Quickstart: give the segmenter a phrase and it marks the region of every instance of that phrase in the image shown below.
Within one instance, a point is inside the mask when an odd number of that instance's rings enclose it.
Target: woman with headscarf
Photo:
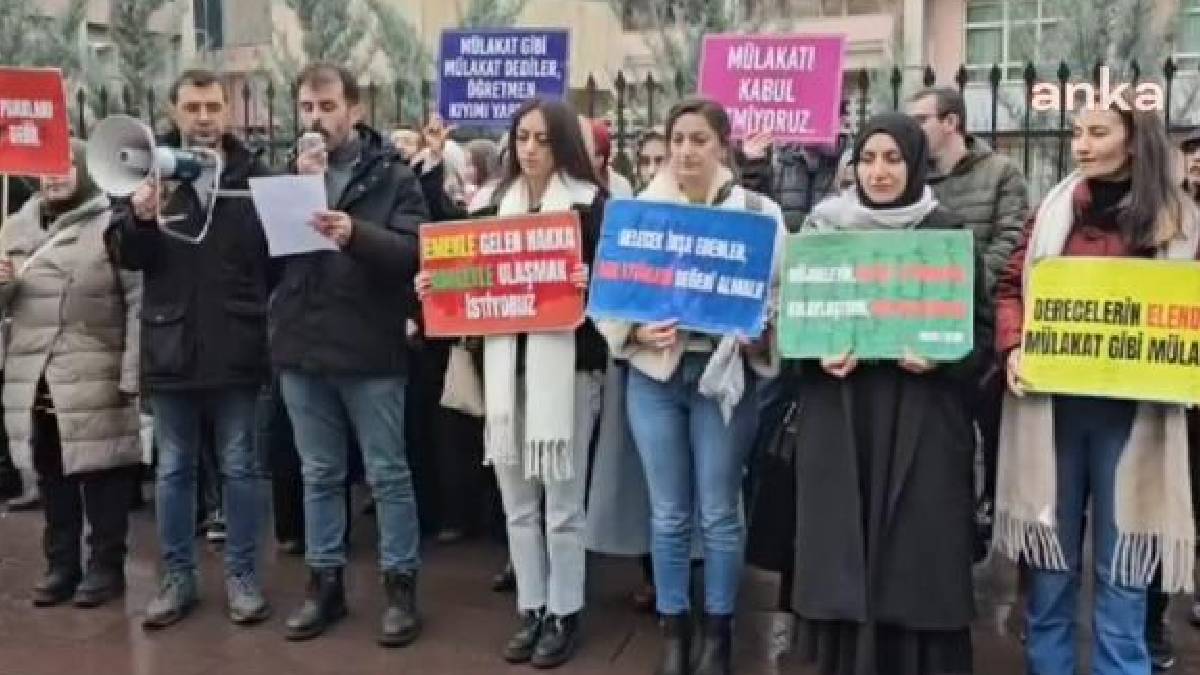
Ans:
[[[966,401],[984,350],[977,347],[967,358],[955,363],[933,363],[913,354],[897,361],[861,360],[852,352],[801,363],[794,391],[797,409],[782,440],[794,453],[796,524],[791,609],[799,616],[801,657],[816,664],[821,675],[956,675],[972,672],[969,626],[973,616],[972,565],[973,519],[972,462],[974,442]],[[886,113],[867,122],[854,148],[855,188],[818,205],[805,224],[805,231],[962,230],[963,224],[938,204],[926,182],[928,149],[920,127],[903,114]],[[985,346],[990,338],[987,305],[976,264],[974,345]]]
[[[130,497],[142,457],[137,397],[142,275],[119,270],[111,260],[103,238],[111,217],[109,202],[87,174],[82,142],[72,142],[74,165],[66,175],[43,177],[41,192],[5,225],[0,235],[0,307],[11,322],[5,342],[3,405],[8,437],[17,465],[35,468],[45,504],[44,550],[48,564],[46,576],[35,587],[34,605],[49,606],[72,600],[79,607],[94,607],[120,595],[125,589],[124,569]],[[87,539],[90,557],[85,570],[81,567],[82,539],[85,520],[90,530]]]

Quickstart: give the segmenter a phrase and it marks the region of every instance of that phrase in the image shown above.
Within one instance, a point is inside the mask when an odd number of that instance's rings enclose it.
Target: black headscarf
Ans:
[[[908,115],[896,112],[888,112],[872,116],[862,129],[854,145],[851,161],[854,169],[856,191],[863,205],[872,209],[900,208],[914,204],[921,199],[926,186],[930,157],[926,138],[920,126]],[[872,201],[863,189],[858,176],[857,166],[864,146],[869,138],[878,133],[884,133],[894,139],[907,166],[907,182],[904,190],[896,201],[883,204]]]
[[[82,140],[72,139],[70,144],[71,148],[73,166],[76,170],[77,180],[77,187],[72,195],[62,200],[56,201],[44,201],[42,205],[42,214],[44,218],[51,221],[61,215],[72,211],[99,194],[99,190],[91,176],[86,163],[86,145]],[[50,223],[43,223],[44,228]]]

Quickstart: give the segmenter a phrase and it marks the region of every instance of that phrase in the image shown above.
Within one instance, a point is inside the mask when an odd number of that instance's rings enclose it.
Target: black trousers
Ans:
[[[138,467],[128,466],[78,474],[64,475],[61,445],[57,420],[53,413],[36,410],[33,414],[33,457],[44,502],[45,525],[43,537],[44,552],[50,568],[78,572],[81,566],[81,543],[85,516],[89,527],[87,544],[91,554],[90,565],[122,569],[127,551],[128,519],[130,507],[130,494],[137,480]]]

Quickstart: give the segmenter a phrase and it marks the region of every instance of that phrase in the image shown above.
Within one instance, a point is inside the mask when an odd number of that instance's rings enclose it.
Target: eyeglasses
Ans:
[[[651,166],[660,167],[666,163],[666,156],[640,156],[638,160],[639,166],[646,167]]]

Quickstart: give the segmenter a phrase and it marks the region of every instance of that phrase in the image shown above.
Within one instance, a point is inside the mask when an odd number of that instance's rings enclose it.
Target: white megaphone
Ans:
[[[95,127],[87,145],[86,159],[89,170],[96,184],[107,194],[118,197],[128,197],[150,177],[189,181],[199,177],[203,169],[216,166],[218,162],[209,154],[157,145],[151,129],[136,118],[124,115],[113,115],[102,120]]]

